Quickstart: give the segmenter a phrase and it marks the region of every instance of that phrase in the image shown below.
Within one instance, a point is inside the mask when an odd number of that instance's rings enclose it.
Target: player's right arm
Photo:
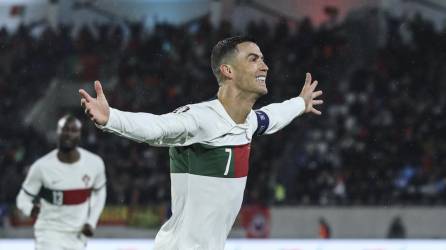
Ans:
[[[17,207],[27,216],[36,216],[39,211],[39,205],[33,203],[38,194],[42,185],[42,177],[37,163],[34,163],[30,168],[25,180],[22,185],[22,187],[17,197],[16,202]]]
[[[111,109],[108,123],[104,126],[99,126],[102,130],[116,134],[139,142],[144,142],[153,145],[165,146],[176,145],[183,145],[189,141],[197,135],[198,123],[192,115],[185,113],[169,113],[161,115],[156,115],[148,113],[141,113],[125,112],[115,109]]]
[[[199,128],[198,123],[191,111],[185,112],[175,112],[162,115],[158,115],[147,113],[142,113],[124,112],[116,109],[110,108],[104,94],[100,83],[96,80],[95,84],[96,98],[91,97],[84,89],[79,90],[81,97],[81,104],[85,111],[92,121],[94,121],[99,128],[139,142],[145,142],[154,145],[164,146],[177,145],[182,145],[186,143],[192,138],[198,134],[196,132]]]

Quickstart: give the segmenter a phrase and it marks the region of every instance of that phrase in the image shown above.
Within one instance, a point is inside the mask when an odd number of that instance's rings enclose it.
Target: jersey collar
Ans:
[[[235,123],[235,122],[229,115],[226,111],[224,107],[218,98],[212,101],[211,100],[212,106],[212,108],[225,120],[233,127],[238,127],[243,128],[245,129],[249,127],[247,120],[247,118],[244,123],[240,124]]]

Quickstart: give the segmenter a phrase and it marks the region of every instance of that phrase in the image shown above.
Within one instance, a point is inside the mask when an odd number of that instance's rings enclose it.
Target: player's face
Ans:
[[[73,119],[69,120],[65,119],[61,119],[58,124],[57,134],[58,136],[58,146],[59,150],[64,151],[69,151],[76,148],[78,145],[80,141],[81,133],[81,125],[79,121]]]
[[[234,79],[237,84],[239,88],[247,92],[251,92],[259,95],[260,96],[264,95],[268,92],[266,84],[266,79],[268,67],[264,61],[263,55],[259,47],[255,43],[249,42],[245,42],[237,45],[237,51],[233,62],[234,74]]]

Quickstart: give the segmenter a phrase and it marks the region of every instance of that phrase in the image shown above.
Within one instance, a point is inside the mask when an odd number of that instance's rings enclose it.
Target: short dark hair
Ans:
[[[236,46],[241,43],[247,42],[251,42],[256,43],[255,40],[249,37],[243,36],[234,36],[236,37],[232,37],[226,38],[220,41],[213,47],[211,55],[211,65],[213,73],[219,82],[220,82],[220,70],[219,68],[224,58],[237,50]]]

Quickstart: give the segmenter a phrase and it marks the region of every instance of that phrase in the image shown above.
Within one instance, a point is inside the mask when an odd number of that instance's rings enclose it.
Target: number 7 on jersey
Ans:
[[[228,175],[230,166],[231,164],[232,149],[231,148],[227,148],[226,147],[225,152],[229,153],[228,160],[226,166],[226,168],[224,174],[225,176]]]

